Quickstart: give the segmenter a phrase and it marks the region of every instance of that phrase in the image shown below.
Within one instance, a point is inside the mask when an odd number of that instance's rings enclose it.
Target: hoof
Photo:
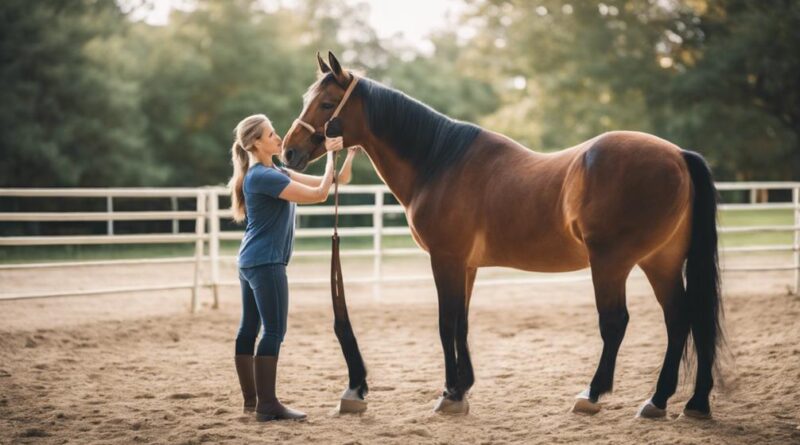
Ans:
[[[342,395],[339,405],[338,410],[340,414],[346,414],[361,413],[367,410],[367,402],[358,396],[358,390],[346,389]]]
[[[591,415],[598,413],[602,409],[601,405],[597,402],[593,402],[590,398],[588,389],[582,392],[576,396],[576,400],[572,410],[573,413]]]
[[[711,412],[706,413],[696,410],[688,408],[683,409],[683,416],[695,419],[708,420],[712,418]]]
[[[666,417],[666,409],[659,408],[652,403],[652,400],[648,399],[640,408],[637,413],[636,417],[639,418],[655,419],[662,418]]]
[[[434,412],[445,414],[467,415],[469,411],[469,404],[466,395],[464,395],[461,401],[457,401],[451,400],[443,396],[440,396],[433,409]]]

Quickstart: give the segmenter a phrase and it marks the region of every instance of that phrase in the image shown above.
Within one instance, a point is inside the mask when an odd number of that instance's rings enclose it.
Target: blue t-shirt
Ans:
[[[239,267],[252,267],[265,264],[282,264],[287,265],[290,259],[293,247],[296,204],[279,198],[280,194],[291,181],[286,171],[275,167],[267,167],[260,163],[255,163],[245,175],[243,186],[246,214],[246,228],[239,250],[238,261]]]

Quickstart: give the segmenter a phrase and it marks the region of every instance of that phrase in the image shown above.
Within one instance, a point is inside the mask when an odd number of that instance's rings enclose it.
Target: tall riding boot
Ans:
[[[257,395],[254,374],[253,356],[249,355],[235,355],[235,365],[242,393],[244,401],[243,408],[243,413],[254,412],[257,402]]]
[[[256,389],[258,397],[258,401],[256,409],[256,419],[260,421],[279,420],[287,419],[292,420],[301,420],[307,417],[305,413],[291,409],[282,405],[275,395],[276,373],[278,357],[274,356],[256,356],[254,360],[255,377]]]

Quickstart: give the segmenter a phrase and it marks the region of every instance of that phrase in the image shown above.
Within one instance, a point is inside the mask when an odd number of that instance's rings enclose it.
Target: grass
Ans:
[[[782,210],[728,211],[720,212],[720,226],[727,227],[768,226],[794,226],[793,210]],[[727,247],[762,245],[791,245],[793,241],[793,234],[790,230],[786,232],[764,232],[723,234],[720,241],[721,245]]]
[[[0,263],[8,264],[12,263],[76,261],[194,256],[194,244],[137,245],[95,245],[73,246],[0,246]],[[793,222],[792,210],[757,210],[755,211],[730,211],[720,212],[720,224],[725,227],[739,227],[769,225],[782,225],[791,226]],[[721,245],[727,247],[754,245],[793,244],[793,233],[789,231],[734,234],[722,234]],[[330,237],[297,239],[295,243],[295,251],[330,249]],[[364,237],[346,237],[342,239],[342,249],[372,249],[372,236]],[[383,238],[383,248],[400,248],[417,247],[410,236],[387,236]],[[220,247],[221,255],[236,255],[239,245],[239,241],[223,241]]]

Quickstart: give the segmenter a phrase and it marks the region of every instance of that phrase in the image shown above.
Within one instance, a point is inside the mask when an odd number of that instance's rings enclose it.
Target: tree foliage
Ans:
[[[795,52],[800,45],[800,3],[792,1],[754,2],[744,0],[672,1],[604,0],[600,2],[497,0],[476,3],[471,18],[479,23],[471,57],[478,60],[489,54],[508,63],[497,64],[490,77],[527,79],[524,89],[507,91],[503,106],[483,121],[537,148],[554,149],[572,145],[607,130],[627,129],[651,132],[685,147],[705,153],[714,166],[719,178],[744,180],[797,178],[800,153],[800,128],[797,124],[800,111],[800,60]]]
[[[5,105],[0,111],[3,186],[113,186],[158,185],[188,186],[224,183],[230,174],[230,147],[233,127],[247,114],[266,113],[280,132],[286,131],[301,109],[303,92],[316,76],[315,51],[335,50],[348,65],[384,82],[394,83],[445,112],[466,119],[476,119],[496,106],[491,85],[459,74],[453,63],[440,63],[436,57],[416,56],[410,61],[399,57],[400,49],[380,40],[367,23],[367,9],[331,0],[305,0],[291,8],[264,9],[264,3],[253,0],[218,1],[196,0],[189,8],[173,10],[168,24],[160,27],[133,21],[126,14],[148,6],[149,0],[112,2],[43,0],[35,3],[13,0],[0,4],[3,64],[0,73],[4,86],[0,98]],[[355,182],[378,182],[370,164],[363,157],[356,162]]]
[[[256,0],[193,0],[188,7],[172,11],[168,24],[155,26],[134,19],[135,11],[153,0],[45,0],[37,1],[7,0],[0,3],[0,155],[0,186],[186,186],[225,183],[230,174],[231,131],[239,120],[252,113],[267,113],[280,133],[285,132],[301,110],[302,94],[315,77],[315,51],[334,50],[346,65],[393,86],[455,118],[472,121],[508,135],[537,150],[561,149],[611,129],[648,131],[707,155],[720,179],[797,179],[800,168],[800,23],[800,3],[795,1],[697,0],[678,1],[464,0],[469,7],[462,24],[474,34],[466,37],[453,28],[434,32],[432,54],[380,38],[368,22],[368,5],[330,0],[302,0],[278,7]],[[363,155],[356,162],[355,182],[379,182]]]
[[[113,3],[84,0],[36,2],[10,0],[0,3],[0,101],[0,151],[3,161],[0,165],[0,181],[5,185],[28,186],[48,186],[59,185],[82,186],[137,185],[160,180],[163,170],[152,162],[151,151],[146,149],[142,132],[145,122],[139,107],[139,80],[127,61],[118,57],[117,50],[124,46],[128,28],[123,16]]]

